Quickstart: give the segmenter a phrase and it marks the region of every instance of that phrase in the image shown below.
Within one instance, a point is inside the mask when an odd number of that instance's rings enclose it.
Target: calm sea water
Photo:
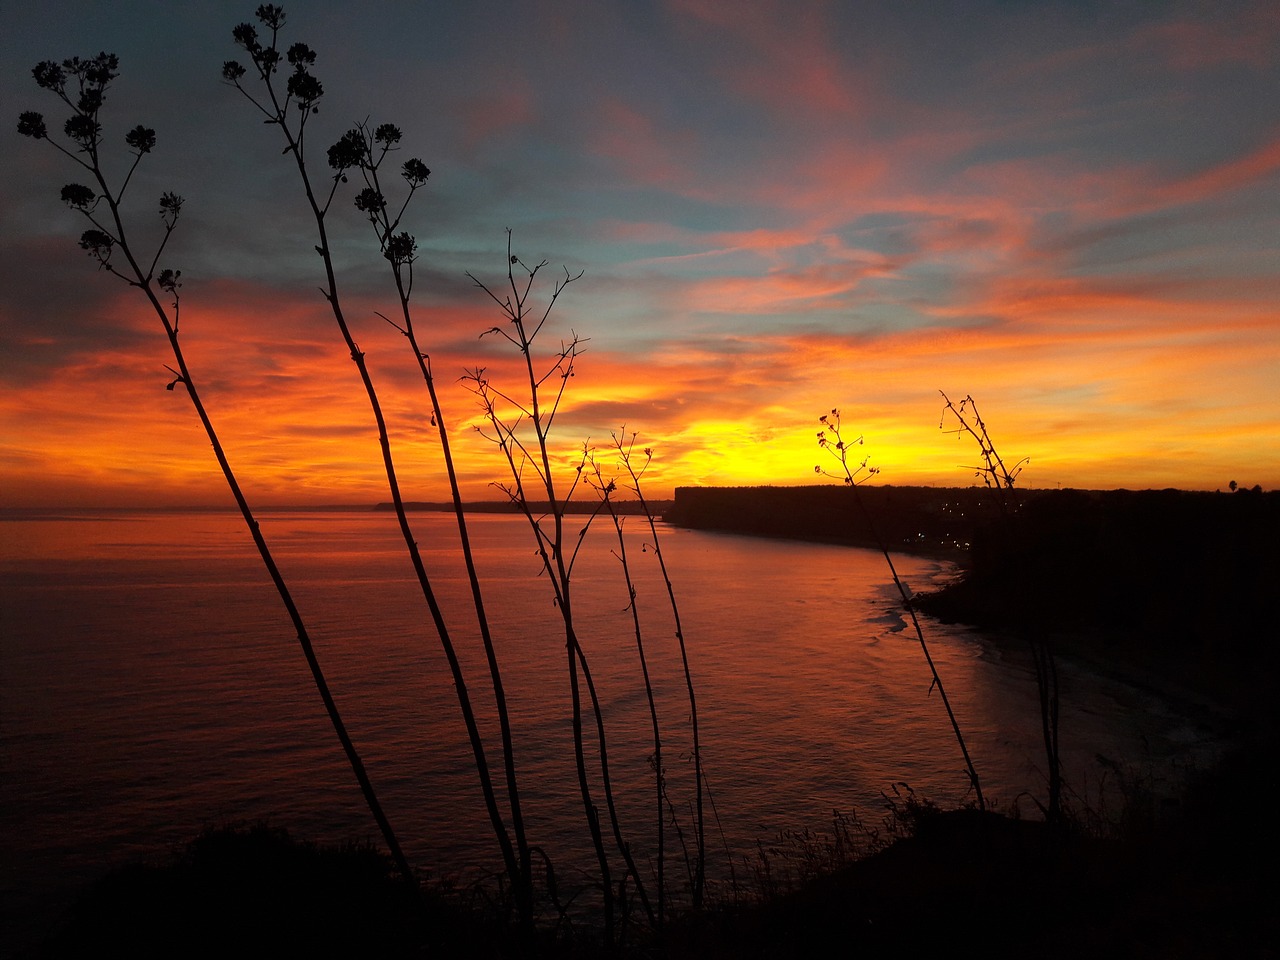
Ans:
[[[210,823],[265,818],[303,836],[333,840],[373,837],[375,830],[325,716],[282,608],[236,514],[139,512],[0,520],[0,895],[8,928],[37,922],[77,884],[129,859],[159,855]],[[899,781],[943,802],[966,795],[964,766],[912,631],[904,627],[882,557],[870,551],[660,528],[697,682],[705,764],[719,819],[710,868],[718,874],[785,830],[824,830],[836,810],[878,821],[884,792]],[[263,528],[296,597],[347,722],[410,858],[433,875],[474,879],[499,868],[447,668],[391,515],[368,512],[280,513],[263,516]],[[477,516],[472,529],[512,709],[529,833],[567,873],[591,863],[573,769],[563,634],[528,531],[518,517]],[[613,770],[627,832],[641,860],[653,855],[649,722],[613,532],[601,525],[586,537],[573,578],[581,634],[604,702]],[[925,630],[989,798],[1004,806],[1044,792],[1035,687],[1026,658],[999,650],[970,631],[926,621]],[[1126,769],[1163,775],[1202,746],[1201,733],[1153,698],[1064,665],[1062,737],[1070,782],[1095,802],[1105,777],[1098,754]],[[628,548],[662,721],[672,800],[685,828],[692,794],[688,709],[669,607],[646,531],[635,518],[628,523]],[[498,739],[451,516],[421,513],[412,518],[428,567],[458,635],[487,740],[496,749]],[[952,571],[936,561],[901,556],[899,570],[915,589],[925,589]]]

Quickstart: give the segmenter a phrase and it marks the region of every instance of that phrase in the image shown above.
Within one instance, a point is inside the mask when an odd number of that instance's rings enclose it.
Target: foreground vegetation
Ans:
[[[629,921],[660,933],[679,880],[665,870],[676,812],[690,806],[679,839],[687,869],[689,902],[698,909],[705,889],[705,788],[694,680],[676,601],[641,483],[652,454],[623,429],[612,435],[612,450],[601,453],[576,437],[567,446],[552,434],[583,343],[576,334],[545,348],[551,314],[564,291],[581,276],[566,269],[544,294],[545,261],[526,264],[514,250],[509,230],[502,272],[493,281],[467,274],[501,319],[481,335],[505,342],[516,359],[506,379],[476,365],[463,377],[482,411],[475,429],[493,445],[504,480],[493,483],[527,521],[564,642],[545,651],[562,663],[569,701],[575,784],[553,786],[577,794],[596,862],[595,882],[605,943],[616,941]],[[369,407],[392,510],[426,610],[424,640],[436,642],[446,661],[489,825],[504,867],[501,883],[524,942],[532,944],[540,911],[552,907],[565,919],[574,906],[560,904],[554,858],[526,831],[520,778],[504,673],[490,627],[491,598],[476,569],[452,446],[452,425],[441,406],[428,344],[419,340],[413,292],[418,243],[403,220],[431,174],[421,158],[398,161],[402,131],[392,123],[356,122],[322,153],[327,166],[318,171],[315,131],[326,91],[313,69],[319,55],[303,42],[287,42],[284,8],[264,3],[230,34],[245,61],[225,60],[220,77],[261,121],[294,171],[311,233],[301,239],[319,255],[322,298]],[[31,71],[37,86],[52,97],[65,118],[60,128],[32,109],[19,115],[17,132],[59,153],[84,181],[62,186],[61,201],[88,224],[79,243],[99,269],[139,293],[165,335],[173,359],[167,388],[187,396],[293,629],[318,694],[399,877],[412,886],[416,876],[362,759],[358,732],[348,729],[317,653],[306,620],[273,555],[187,363],[180,336],[182,272],[160,264],[181,218],[184,198],[167,191],[157,200],[162,230],[155,242],[139,241],[138,217],[127,200],[134,173],[160,142],[155,131],[139,124],[124,135],[125,173],[114,174],[102,115],[109,91],[119,74],[119,58],[103,51],[95,56],[42,61]],[[652,819],[639,839],[624,834],[609,759],[610,737],[587,651],[593,641],[576,618],[570,582],[582,540],[593,518],[609,518],[622,545],[623,516],[615,502],[627,490],[648,520],[648,544],[663,576],[680,659],[679,682],[688,695],[678,724],[658,716],[628,559],[620,546],[621,577],[635,621],[636,675],[650,705]],[[334,254],[343,196],[354,181],[353,207],[373,232],[372,261],[385,269],[397,308],[378,316],[403,336],[424,388],[423,413],[438,443],[439,477],[449,488],[460,547],[458,559],[473,601],[470,613],[445,612],[436,594],[441,572],[428,573],[407,507],[381,396],[356,338]],[[458,644],[477,635],[485,665],[467,676]],[[664,765],[663,744],[688,760],[689,777]],[[593,501],[586,522],[566,522],[575,498]],[[653,878],[637,867],[647,858],[658,864]]]
[[[115,956],[229,956],[254,951],[280,955],[411,957],[547,957],[798,958],[849,955],[933,956],[954,952],[960,942],[979,944],[984,957],[1271,957],[1280,938],[1271,872],[1277,850],[1267,807],[1256,799],[1277,743],[1253,743],[1192,783],[1181,804],[1153,810],[1136,791],[1117,834],[1101,836],[1083,818],[1063,831],[974,810],[941,811],[908,795],[896,797],[883,826],[834,838],[792,839],[791,855],[813,867],[814,875],[793,889],[770,889],[760,872],[737,893],[671,921],[660,943],[643,934],[606,949],[592,928],[545,929],[532,946],[502,921],[496,906],[473,892],[436,890],[421,896],[403,882],[385,856],[367,847],[320,849],[263,826],[208,831],[166,864],[123,868],[87,890],[39,954],[46,957]]]

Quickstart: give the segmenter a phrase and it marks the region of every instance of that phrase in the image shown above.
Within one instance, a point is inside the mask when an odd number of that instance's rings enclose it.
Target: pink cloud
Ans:
[[[639,184],[656,185],[679,192],[687,188],[692,180],[691,165],[694,140],[691,134],[662,129],[654,118],[614,97],[607,97],[598,104],[591,144],[593,153],[612,162],[631,180]]]
[[[1216,197],[1229,192],[1247,187],[1274,176],[1280,169],[1280,135],[1243,156],[1223,161],[1196,175],[1158,185],[1149,194],[1150,202],[1163,205],[1192,203]]]
[[[1185,71],[1204,70],[1225,65],[1242,64],[1258,70],[1265,70],[1274,66],[1276,46],[1280,39],[1280,8],[1266,2],[1249,5],[1235,16],[1230,10],[1214,9],[1212,19],[1205,21],[1179,20],[1174,22],[1150,24],[1137,32],[1133,45],[1143,53],[1154,52],[1176,69]]]
[[[510,65],[498,72],[507,75],[504,82],[490,84],[490,89],[477,90],[446,101],[447,109],[453,120],[454,128],[460,132],[462,149],[468,154],[473,154],[486,145],[525,128],[534,122],[538,112],[532,88],[520,75],[514,75]]]
[[[862,114],[867,97],[863,80],[854,73],[845,57],[832,46],[833,29],[831,9],[825,3],[795,4],[763,0],[746,5],[718,0],[674,0],[670,5],[677,17],[696,27],[700,34],[725,40],[710,67],[741,95],[785,118],[794,118],[797,112],[830,120],[848,119]]]
[[[682,292],[682,300],[691,311],[736,314],[758,314],[791,313],[837,304],[842,296],[854,291],[867,277],[882,276],[888,272],[882,259],[878,262],[856,263],[821,263],[806,267],[775,270],[761,276],[741,277],[718,277],[690,282]]]

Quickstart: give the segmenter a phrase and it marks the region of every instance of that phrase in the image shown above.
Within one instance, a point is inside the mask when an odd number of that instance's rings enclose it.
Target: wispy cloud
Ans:
[[[521,359],[485,333],[502,319],[465,273],[504,285],[506,227],[526,262],[550,261],[540,280],[586,269],[558,304],[545,338],[590,337],[557,424],[566,461],[625,424],[654,448],[653,484],[810,481],[817,414],[840,405],[890,482],[966,483],[965,456],[937,429],[939,390],[977,396],[1009,452],[1032,456],[1028,481],[1086,486],[1222,486],[1228,478],[1280,485],[1276,359],[1280,354],[1276,225],[1280,217],[1280,131],[1274,115],[1280,13],[1251,1],[1160,9],[1144,3],[927,6],[669,0],[613,5],[577,1],[563,5],[482,3],[369,15],[324,2],[295,15],[289,29],[318,49],[327,98],[310,126],[312,173],[327,185],[323,147],[364,116],[397,122],[434,176],[404,225],[418,236],[418,322],[458,443],[470,495],[485,495],[503,466],[477,431],[478,406],[459,378],[476,367],[518,385]],[[154,191],[178,188],[189,200],[171,255],[184,274],[183,342],[233,456],[256,495],[271,500],[383,500],[371,426],[352,366],[319,294],[320,271],[295,175],[249,107],[216,80],[238,13],[174,11],[163,43],[130,7],[109,18],[74,0],[59,0],[52,12],[17,12],[5,37],[0,107],[52,109],[30,82],[28,59],[116,48],[125,72],[112,93],[110,142],[139,117],[161,130],[161,146],[140,171],[130,215],[152,226]],[[20,143],[0,191],[0,484],[10,503],[79,499],[217,501],[220,483],[181,391],[165,392],[166,344],[135,292],[96,272],[74,245],[81,224],[57,204],[57,188],[75,174],[38,144]],[[438,453],[419,373],[403,337],[383,319],[396,305],[371,236],[342,185],[329,222],[349,317],[379,385],[414,496],[440,497]]]

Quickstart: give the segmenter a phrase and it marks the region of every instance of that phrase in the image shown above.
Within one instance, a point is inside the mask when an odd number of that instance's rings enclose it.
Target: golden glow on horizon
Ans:
[[[954,24],[902,5],[674,0],[624,16],[606,3],[584,18],[493,19],[494,36],[519,37],[496,72],[489,45],[459,13],[431,12],[436,46],[411,65],[419,88],[466,90],[464,97],[412,98],[366,68],[404,69],[402,38],[336,4],[295,24],[322,51],[339,44],[318,125],[340,123],[346,97],[380,96],[437,174],[405,223],[419,238],[419,329],[440,389],[466,497],[487,498],[508,478],[502,455],[478,433],[478,402],[458,378],[477,367],[514,394],[525,380],[520,358],[500,336],[480,336],[503,318],[465,276],[469,269],[505,296],[505,225],[514,223],[517,254],[586,274],[557,305],[541,345],[577,334],[589,339],[555,424],[555,458],[567,474],[590,443],[608,471],[612,432],[625,428],[656,453],[645,479],[651,497],[688,484],[815,483],[817,417],[837,406],[885,484],[969,485],[975,450],[938,429],[942,391],[976,398],[1002,454],[1032,459],[1022,478],[1028,486],[1222,488],[1230,481],[1280,487],[1280,277],[1275,254],[1280,137],[1259,92],[1274,87],[1280,20],[1255,5],[1206,10],[1136,7],[1103,27],[1044,8],[980,4]],[[294,174],[249,116],[209,105],[203,75],[157,77],[148,27],[125,17],[56,27],[65,40],[91,29],[128,64],[113,108],[153,109],[166,119],[163,147],[140,168],[139,181],[193,175],[186,219],[168,251],[184,270],[182,340],[196,380],[246,492],[255,503],[360,503],[387,499],[375,429],[354,368],[315,285],[320,277]],[[168,346],[138,292],[95,272],[74,243],[83,224],[58,206],[54,159],[34,141],[15,151],[0,213],[7,218],[6,260],[16,281],[0,291],[0,334],[8,351],[0,395],[0,498],[9,505],[230,503],[208,444],[181,387],[166,393]],[[377,382],[407,498],[447,497],[425,390],[405,340],[376,315],[396,313],[385,265],[345,194],[330,212],[347,316]],[[46,20],[24,13],[10,43],[49,46]],[[213,45],[213,25],[178,10],[184,44]],[[936,42],[953,45],[956,56],[937,60]],[[136,209],[140,236],[155,212]]]
[[[969,485],[976,451],[937,429],[942,406],[934,384],[956,397],[974,394],[1004,455],[1032,459],[1022,478],[1030,486],[1219,488],[1232,479],[1271,486],[1280,474],[1280,458],[1256,443],[1274,429],[1253,356],[1274,341],[1274,329],[1263,320],[1193,325],[1172,323],[1163,342],[1153,341],[1140,325],[1089,322],[1092,304],[1069,314],[1070,340],[1050,324],[922,331],[841,340],[818,336],[743,338],[741,351],[711,370],[708,356],[669,350],[658,360],[636,360],[597,348],[582,357],[557,422],[555,454],[567,473],[589,440],[606,474],[615,462],[609,435],[623,427],[656,453],[645,479],[648,496],[664,497],[679,486],[819,483],[814,464],[828,466],[816,444],[817,417],[837,405],[851,437],[865,435],[864,453],[882,471],[875,483]],[[57,503],[79,488],[81,500],[123,503],[229,503],[211,453],[182,390],[164,391],[163,356],[154,349],[96,354],[59,374],[67,389],[43,382],[0,399],[0,411],[8,423],[5,497],[10,505]],[[258,322],[231,313],[201,320],[224,333],[217,339],[192,335],[188,350],[194,369],[209,367],[222,375],[205,378],[205,395],[248,495],[264,503],[378,502],[387,496],[369,411],[349,358],[298,331],[293,342],[273,343]],[[385,379],[382,390],[406,496],[417,500],[447,497],[421,379],[410,369]],[[499,452],[476,433],[477,401],[462,385],[438,372],[465,368],[461,357],[434,357],[466,497],[496,497],[490,482],[508,480]],[[367,341],[371,366],[384,371],[409,362],[396,335]],[[1193,410],[1202,432],[1178,433],[1164,411],[1171,405]],[[1190,378],[1208,375],[1247,393],[1204,390]],[[510,360],[490,370],[519,386],[520,366]],[[24,432],[21,411],[40,408],[42,417]],[[313,324],[325,318],[304,307]]]

